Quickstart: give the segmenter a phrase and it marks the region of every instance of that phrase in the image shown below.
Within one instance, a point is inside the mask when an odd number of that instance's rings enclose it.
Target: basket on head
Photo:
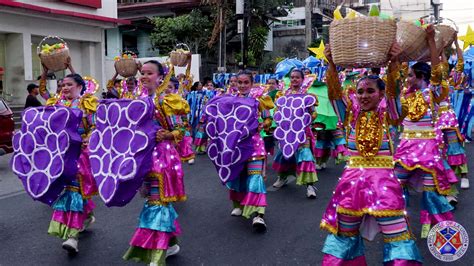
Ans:
[[[448,25],[447,25],[439,24],[441,25],[436,25],[436,30],[439,31],[443,44],[443,48],[445,48],[451,46],[454,41],[454,34],[456,33],[456,29]]]
[[[401,47],[402,51],[400,55],[400,61],[404,62],[413,61],[417,61],[422,56],[426,53],[429,53],[429,49],[426,38],[426,34],[425,30],[421,27],[416,25],[412,22],[404,21],[399,21],[397,24],[397,42]]]
[[[388,60],[388,53],[396,37],[396,24],[394,20],[385,20],[378,17],[356,17],[358,18],[335,20],[331,23],[329,28],[331,52],[335,64],[344,67],[377,67],[384,66]]]
[[[132,77],[136,75],[138,71],[138,67],[136,62],[134,58],[119,58],[115,61],[114,65],[116,72],[120,75],[125,78]]]
[[[47,67],[51,71],[55,72],[63,70],[67,68],[67,61],[70,56],[69,49],[67,43],[62,39],[56,36],[47,36],[40,42],[37,48],[37,52],[43,65]],[[48,40],[55,40],[53,39],[60,40],[58,41],[64,45],[62,48],[53,50],[50,52],[44,52],[42,47],[44,43]],[[57,44],[56,42],[53,46]]]
[[[188,59],[191,53],[189,48],[186,44],[182,43],[178,44],[177,43],[175,50],[171,51],[170,54],[170,60],[171,64],[175,66],[182,67],[186,66],[188,62]]]

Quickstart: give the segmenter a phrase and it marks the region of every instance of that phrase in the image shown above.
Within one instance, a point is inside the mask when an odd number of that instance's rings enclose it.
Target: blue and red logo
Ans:
[[[454,261],[462,257],[467,250],[469,243],[469,238],[467,232],[464,227],[457,223],[453,221],[444,221],[435,225],[430,231],[427,239],[428,247],[431,253],[438,259],[442,261],[449,262]]]

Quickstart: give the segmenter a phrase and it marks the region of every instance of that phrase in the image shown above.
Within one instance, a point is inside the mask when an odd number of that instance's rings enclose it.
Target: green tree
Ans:
[[[188,14],[171,18],[155,17],[151,21],[154,26],[153,32],[151,33],[150,38],[154,46],[159,49],[161,55],[167,54],[179,43],[184,43],[188,45],[194,53],[198,53],[201,48],[205,47],[206,43],[209,38],[212,26],[212,22],[210,21],[209,17],[204,15],[200,10],[195,9]]]

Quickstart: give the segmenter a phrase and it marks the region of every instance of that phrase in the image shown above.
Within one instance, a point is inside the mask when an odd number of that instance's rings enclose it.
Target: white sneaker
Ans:
[[[315,166],[316,170],[322,170],[322,169],[321,165],[317,164]]]
[[[231,216],[241,216],[243,212],[241,208],[234,208],[231,213]]]
[[[458,202],[457,198],[451,195],[447,195],[449,196],[446,196],[446,198],[448,201],[450,205],[455,206]]]
[[[68,251],[68,253],[73,254],[79,253],[78,252],[78,240],[75,238],[69,237],[66,241],[62,243],[62,248]]]
[[[266,230],[266,226],[265,222],[263,218],[259,216],[257,216],[253,218],[252,225],[254,229],[258,232],[264,232]]]
[[[278,188],[280,188],[287,184],[288,180],[287,178],[283,179],[283,178],[278,177],[277,181],[273,184],[273,187]]]
[[[316,198],[316,187],[312,185],[308,185],[307,188],[307,194],[306,194],[308,198],[312,199]]]
[[[322,163],[321,166],[322,170],[323,169],[327,168],[327,164],[326,163]]]
[[[88,230],[86,229],[90,227],[89,226],[93,224],[95,221],[96,220],[94,216],[91,216],[84,221],[84,225],[83,228],[78,232],[82,232],[86,230]]]
[[[461,186],[460,184],[461,189],[468,189],[470,187],[469,183],[469,179],[467,178],[461,178]]]
[[[179,245],[176,244],[174,245],[170,247],[169,246],[166,252],[166,258],[170,256],[176,255],[180,250],[180,249]]]
[[[195,163],[195,159],[190,159],[188,162],[189,165],[193,165]]]

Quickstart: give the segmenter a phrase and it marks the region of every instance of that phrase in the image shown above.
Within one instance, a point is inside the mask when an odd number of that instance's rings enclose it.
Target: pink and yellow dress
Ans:
[[[161,128],[170,131],[176,140],[164,140],[157,143],[152,157],[153,163],[151,172],[145,177],[145,181],[143,186],[145,193],[146,201],[139,218],[139,224],[130,242],[130,247],[123,258],[127,260],[139,261],[147,263],[155,263],[159,265],[164,265],[166,256],[166,250],[177,243],[177,237],[181,232],[177,219],[178,215],[173,207],[173,202],[178,202],[186,200],[184,188],[183,173],[180,157],[174,146],[181,140],[184,133],[184,120],[180,118],[186,115],[186,109],[187,103],[177,94],[162,94],[155,99],[155,118],[154,122]]]
[[[348,121],[348,150],[350,154],[348,164],[338,182],[319,226],[330,233],[327,237],[322,250],[325,254],[321,265],[366,265],[363,238],[373,240],[376,234],[381,231],[383,235],[384,243],[383,262],[387,265],[414,265],[421,264],[422,260],[407,222],[403,192],[399,182],[394,175],[393,162],[393,145],[389,130],[389,124],[396,121],[398,117],[394,95],[387,91],[388,97],[381,100],[376,110],[372,111],[362,111],[356,99],[343,96],[337,77],[337,73],[333,70],[329,70],[327,74],[330,98],[336,104],[335,108],[347,107]]]
[[[53,98],[47,93],[44,79],[40,83],[40,91],[42,95],[47,101],[47,105],[59,105],[72,108],[77,108],[83,110],[83,118],[78,131],[81,135],[83,140],[83,144],[78,162],[78,172],[76,178],[66,187],[61,195],[52,206],[54,210],[48,231],[49,234],[65,239],[72,238],[78,238],[79,233],[84,230],[86,220],[91,219],[95,205],[91,198],[92,196],[97,194],[97,188],[95,180],[92,175],[89,158],[89,152],[87,144],[88,139],[95,126],[95,114],[98,104],[98,99],[94,96],[90,94],[86,94],[79,98],[69,101],[65,99]]]
[[[457,179],[453,171],[444,162],[442,154],[439,147],[442,142],[442,137],[441,132],[435,130],[436,116],[435,112],[437,104],[441,102],[442,98],[433,94],[441,84],[441,75],[440,64],[433,68],[432,72],[431,85],[424,89],[413,91],[409,89],[404,89],[401,98],[401,103],[404,116],[402,123],[404,130],[401,136],[401,140],[394,157],[394,161],[396,162],[395,171],[397,177],[403,186],[405,191],[406,200],[408,200],[408,185],[423,192],[423,201],[420,219],[423,226],[422,233],[422,237],[426,237],[431,225],[438,222],[453,219],[451,211],[453,208],[447,201],[443,195],[448,195],[451,190],[451,184],[456,183]]]

